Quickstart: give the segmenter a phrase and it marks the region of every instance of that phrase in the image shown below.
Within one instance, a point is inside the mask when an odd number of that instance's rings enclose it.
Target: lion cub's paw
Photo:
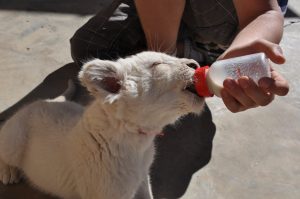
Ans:
[[[2,163],[1,162],[0,169],[0,180],[3,184],[8,185],[6,184],[11,184],[18,183],[20,180],[21,179],[20,174],[17,168],[6,165],[5,165]]]

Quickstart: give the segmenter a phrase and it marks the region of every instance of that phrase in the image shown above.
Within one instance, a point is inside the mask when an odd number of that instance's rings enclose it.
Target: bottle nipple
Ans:
[[[204,97],[212,97],[213,95],[210,91],[208,86],[206,82],[206,77],[208,69],[209,71],[209,66],[205,66],[196,69],[194,75],[194,83],[195,89],[198,95]]]

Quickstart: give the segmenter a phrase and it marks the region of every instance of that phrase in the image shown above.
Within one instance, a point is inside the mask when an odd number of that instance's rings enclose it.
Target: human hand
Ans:
[[[229,79],[231,78],[226,79],[223,83],[224,88],[221,91],[221,96],[224,103],[229,110],[234,113],[242,111],[259,106],[265,106],[272,102],[275,96],[275,95],[282,96],[286,95],[289,90],[289,86],[287,81],[276,71],[272,67],[271,72],[271,78],[266,77],[259,80],[258,85],[251,79],[247,77],[242,77],[237,80]],[[265,40],[260,40],[252,43],[247,46],[226,51],[221,57],[221,59],[226,58],[234,57],[259,52],[263,52],[269,57],[271,61],[277,64],[283,64],[285,61],[281,48],[276,44],[269,42]]]

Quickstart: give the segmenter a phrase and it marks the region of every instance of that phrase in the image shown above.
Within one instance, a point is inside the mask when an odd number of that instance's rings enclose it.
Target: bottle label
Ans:
[[[235,79],[237,79],[243,76],[245,76],[249,77],[254,80],[254,82],[258,83],[259,79],[263,77],[270,77],[270,70],[269,66],[268,59],[254,59],[253,61],[243,62],[238,62],[230,64],[226,64],[225,66],[226,76]]]

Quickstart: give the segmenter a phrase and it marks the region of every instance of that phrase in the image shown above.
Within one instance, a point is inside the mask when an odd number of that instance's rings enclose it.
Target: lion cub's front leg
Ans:
[[[0,180],[3,184],[7,185],[8,184],[18,183],[20,180],[20,174],[17,168],[9,165],[4,162],[0,158]]]

